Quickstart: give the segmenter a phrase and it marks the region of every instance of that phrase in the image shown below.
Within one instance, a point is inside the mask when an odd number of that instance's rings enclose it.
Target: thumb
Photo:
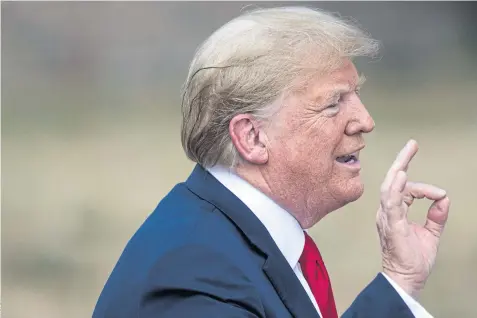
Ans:
[[[426,223],[424,227],[437,237],[440,237],[443,231],[448,218],[450,202],[449,198],[447,196],[439,200],[436,200],[431,206],[428,211]]]

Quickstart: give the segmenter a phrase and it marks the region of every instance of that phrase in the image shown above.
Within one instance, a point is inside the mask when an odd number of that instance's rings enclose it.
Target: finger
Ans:
[[[395,160],[388,171],[382,185],[381,190],[383,191],[387,191],[395,178],[399,170],[400,171],[407,171],[408,166],[410,162],[418,150],[418,146],[416,140],[410,140],[399,153]]]
[[[407,171],[408,166],[410,162],[418,150],[418,146],[416,140],[411,140],[407,142],[407,143],[399,153],[390,168],[383,183],[388,189],[399,171]]]
[[[414,197],[410,194],[409,193],[405,193],[403,197],[403,201],[408,205],[406,206],[410,206],[412,205],[414,201]]]
[[[405,192],[410,194],[412,197],[420,199],[425,198],[432,200],[439,200],[443,199],[446,195],[446,191],[436,186],[428,184],[422,183],[411,182],[407,182]]]
[[[403,171],[399,171],[397,174],[395,179],[391,185],[390,191],[382,198],[382,205],[383,211],[387,214],[388,218],[391,222],[399,220],[406,216],[406,209],[403,209],[402,203],[403,201],[403,195],[402,191],[405,189],[407,180],[407,174]]]
[[[448,218],[450,203],[448,196],[442,199],[434,202],[431,206],[429,210],[427,215],[427,219],[424,227],[431,232],[435,236],[439,238],[443,231]]]
[[[396,176],[391,185],[390,193],[398,195],[402,198],[402,192],[406,189],[407,181],[407,173],[401,170],[402,171],[398,171]]]

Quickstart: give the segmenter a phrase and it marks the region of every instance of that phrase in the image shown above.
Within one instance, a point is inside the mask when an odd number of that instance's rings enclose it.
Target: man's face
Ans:
[[[311,81],[303,92],[291,96],[286,99],[282,108],[271,123],[269,134],[269,159],[265,174],[270,184],[276,185],[272,191],[279,197],[284,199],[285,207],[303,215],[299,218],[304,220],[302,226],[308,227],[314,224],[326,214],[342,206],[359,198],[364,191],[360,176],[359,150],[364,147],[363,133],[371,132],[374,127],[374,122],[359,98],[358,91],[361,80],[353,63],[347,60],[339,69]]]

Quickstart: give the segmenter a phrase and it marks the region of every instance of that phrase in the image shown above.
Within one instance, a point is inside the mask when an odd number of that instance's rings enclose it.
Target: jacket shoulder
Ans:
[[[158,260],[148,273],[140,304],[140,312],[147,312],[151,307],[160,312],[166,309],[176,314],[183,313],[184,307],[189,307],[196,311],[196,316],[203,308],[203,299],[207,299],[207,303],[214,303],[219,309],[226,304],[228,310],[240,310],[254,316],[260,317],[264,316],[264,309],[258,292],[253,283],[240,267],[227,256],[211,247],[198,244],[188,244],[172,250]],[[195,303],[200,298],[201,302]]]
[[[163,198],[154,211],[143,223],[127,244],[105,286],[96,307],[94,317],[110,317],[100,313],[105,312],[111,313],[112,317],[122,317],[119,313],[132,315],[141,304],[148,304],[152,298],[156,306],[159,300],[154,295],[180,290],[195,291],[212,295],[218,299],[229,299],[233,302],[241,303],[248,302],[239,295],[254,295],[253,285],[247,278],[243,271],[255,266],[250,262],[251,250],[243,236],[230,220],[213,205],[197,196],[183,184],[178,184]],[[236,290],[225,286],[235,286]]]

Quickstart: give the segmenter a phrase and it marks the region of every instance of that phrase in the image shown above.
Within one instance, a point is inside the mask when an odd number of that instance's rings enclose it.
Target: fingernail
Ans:
[[[445,196],[446,195],[446,191],[442,189],[438,189],[437,194],[437,195],[441,196]]]

